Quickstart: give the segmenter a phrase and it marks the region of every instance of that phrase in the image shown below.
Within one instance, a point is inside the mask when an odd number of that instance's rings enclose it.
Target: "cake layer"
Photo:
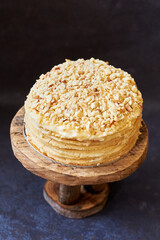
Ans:
[[[42,153],[56,161],[60,161],[61,163],[73,165],[78,165],[89,166],[103,164],[107,164],[129,152],[134,145],[137,139],[139,134],[139,130],[141,122],[141,117],[138,117],[134,123],[134,129],[132,126],[128,129],[123,130],[114,135],[107,136],[103,141],[88,141],[88,143],[84,141],[70,140],[63,138],[59,136],[55,136],[53,132],[51,133],[47,130],[42,130],[42,127],[38,126],[33,119],[25,115],[25,122],[26,132],[30,142],[35,147]],[[77,142],[80,143],[82,144],[77,144]]]

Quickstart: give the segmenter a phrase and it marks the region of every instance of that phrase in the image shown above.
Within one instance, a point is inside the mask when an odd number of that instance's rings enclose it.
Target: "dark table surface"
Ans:
[[[160,239],[160,184],[159,180],[160,166],[159,162],[160,156],[159,146],[160,142],[160,133],[157,128],[160,118],[160,107],[151,101],[145,103],[144,116],[145,121],[149,128],[150,141],[148,154],[146,159],[140,168],[136,172],[126,179],[120,182],[110,184],[111,192],[108,202],[103,210],[99,213],[93,216],[80,220],[69,219],[59,215],[51,209],[51,208],[45,201],[42,194],[43,187],[45,180],[32,174],[22,167],[22,166],[14,156],[11,149],[9,133],[9,126],[11,119],[18,108],[14,106],[10,106],[2,108],[3,114],[3,121],[1,118],[0,153],[0,171],[1,169],[0,179],[0,239],[14,240],[19,239],[49,240],[55,239],[59,240],[64,239],[88,239],[103,239],[107,240],[128,239],[133,240],[137,239],[141,240]]]
[[[72,0],[62,1],[50,0],[42,1],[30,0],[18,1],[0,0],[0,38],[1,56],[0,93],[0,240],[83,240],[160,240],[160,120],[160,65],[160,0],[130,0],[108,0],[76,1]],[[88,58],[93,57],[107,60],[112,64],[129,72],[134,76],[139,88],[143,94],[144,102],[143,118],[149,128],[149,149],[147,157],[141,167],[129,177],[120,182],[110,184],[111,191],[109,199],[103,211],[93,216],[80,220],[69,219],[57,214],[45,201],[42,194],[43,187],[45,180],[38,177],[26,170],[14,156],[11,148],[9,132],[10,123],[14,115],[22,105],[30,88],[41,73],[45,73],[55,64],[63,62],[65,58],[76,59],[80,57]]]

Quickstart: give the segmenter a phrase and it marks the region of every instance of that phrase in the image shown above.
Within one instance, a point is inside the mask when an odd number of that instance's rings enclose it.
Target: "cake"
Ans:
[[[25,131],[29,142],[41,153],[59,163],[77,166],[96,166],[108,164],[118,159],[129,152],[135,144],[139,136],[142,117],[143,100],[140,92],[137,87],[135,82],[131,75],[121,69],[108,64],[108,62],[92,58],[87,60],[79,59],[75,61],[67,60],[63,63],[55,66],[46,74],[42,74],[33,86],[30,91],[25,102]]]

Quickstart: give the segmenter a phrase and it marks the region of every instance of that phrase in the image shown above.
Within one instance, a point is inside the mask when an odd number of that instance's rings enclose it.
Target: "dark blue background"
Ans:
[[[83,239],[90,240],[137,240],[160,240],[160,135],[159,125],[160,119],[160,65],[160,1],[156,0],[85,0],[78,1],[70,0],[62,1],[48,0],[44,1],[32,0],[15,1],[1,0],[0,5],[0,121],[0,240],[15,240],[53,240],[79,240]],[[91,217],[81,220],[68,219],[55,213],[45,201],[42,195],[44,180],[32,174],[23,168],[13,155],[11,148],[9,134],[9,126],[12,118],[16,112],[22,105],[30,88],[41,73],[45,73],[56,64],[63,62],[65,58],[76,59],[81,57],[86,58],[93,57],[108,61],[112,64],[129,72],[133,75],[143,95],[144,101],[143,117],[149,129],[150,140],[148,156],[138,171],[123,181],[111,184],[111,192],[109,200],[103,211]]]

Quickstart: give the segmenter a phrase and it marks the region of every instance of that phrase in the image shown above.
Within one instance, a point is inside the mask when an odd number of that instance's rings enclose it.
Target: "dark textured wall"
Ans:
[[[160,0],[56,0],[0,0],[0,240],[84,240],[160,240],[160,153],[159,149],[160,143],[160,132],[159,128],[160,118],[160,66]],[[9,131],[10,122],[15,113],[23,104],[26,95],[33,84],[40,74],[48,71],[56,64],[63,62],[65,58],[76,59],[81,57],[86,58],[93,57],[108,60],[111,64],[126,70],[133,75],[144,97],[144,107],[143,116],[149,130],[149,150],[146,160],[138,171],[120,183],[111,184],[111,192],[109,200],[103,211],[92,217],[81,220],[68,219],[56,214],[44,200],[42,194],[44,180],[32,174],[23,168],[13,155],[10,144]]]
[[[31,1],[26,0],[20,1],[16,1],[1,0],[0,5],[0,22],[1,72],[1,80],[2,88],[5,89],[5,94],[9,91],[15,91],[20,94],[21,93],[26,94],[40,74],[46,72],[54,65],[64,61],[65,58],[76,59],[81,57],[86,58],[93,57],[108,61],[115,66],[120,67],[130,72],[135,78],[139,87],[142,91],[145,97],[155,96],[158,92],[159,77],[160,71],[159,65],[160,59],[160,46],[159,42],[160,36],[160,1],[150,0],[106,0],[85,0],[77,1],[73,0],[61,1],[50,0],[40,1],[35,0]]]

